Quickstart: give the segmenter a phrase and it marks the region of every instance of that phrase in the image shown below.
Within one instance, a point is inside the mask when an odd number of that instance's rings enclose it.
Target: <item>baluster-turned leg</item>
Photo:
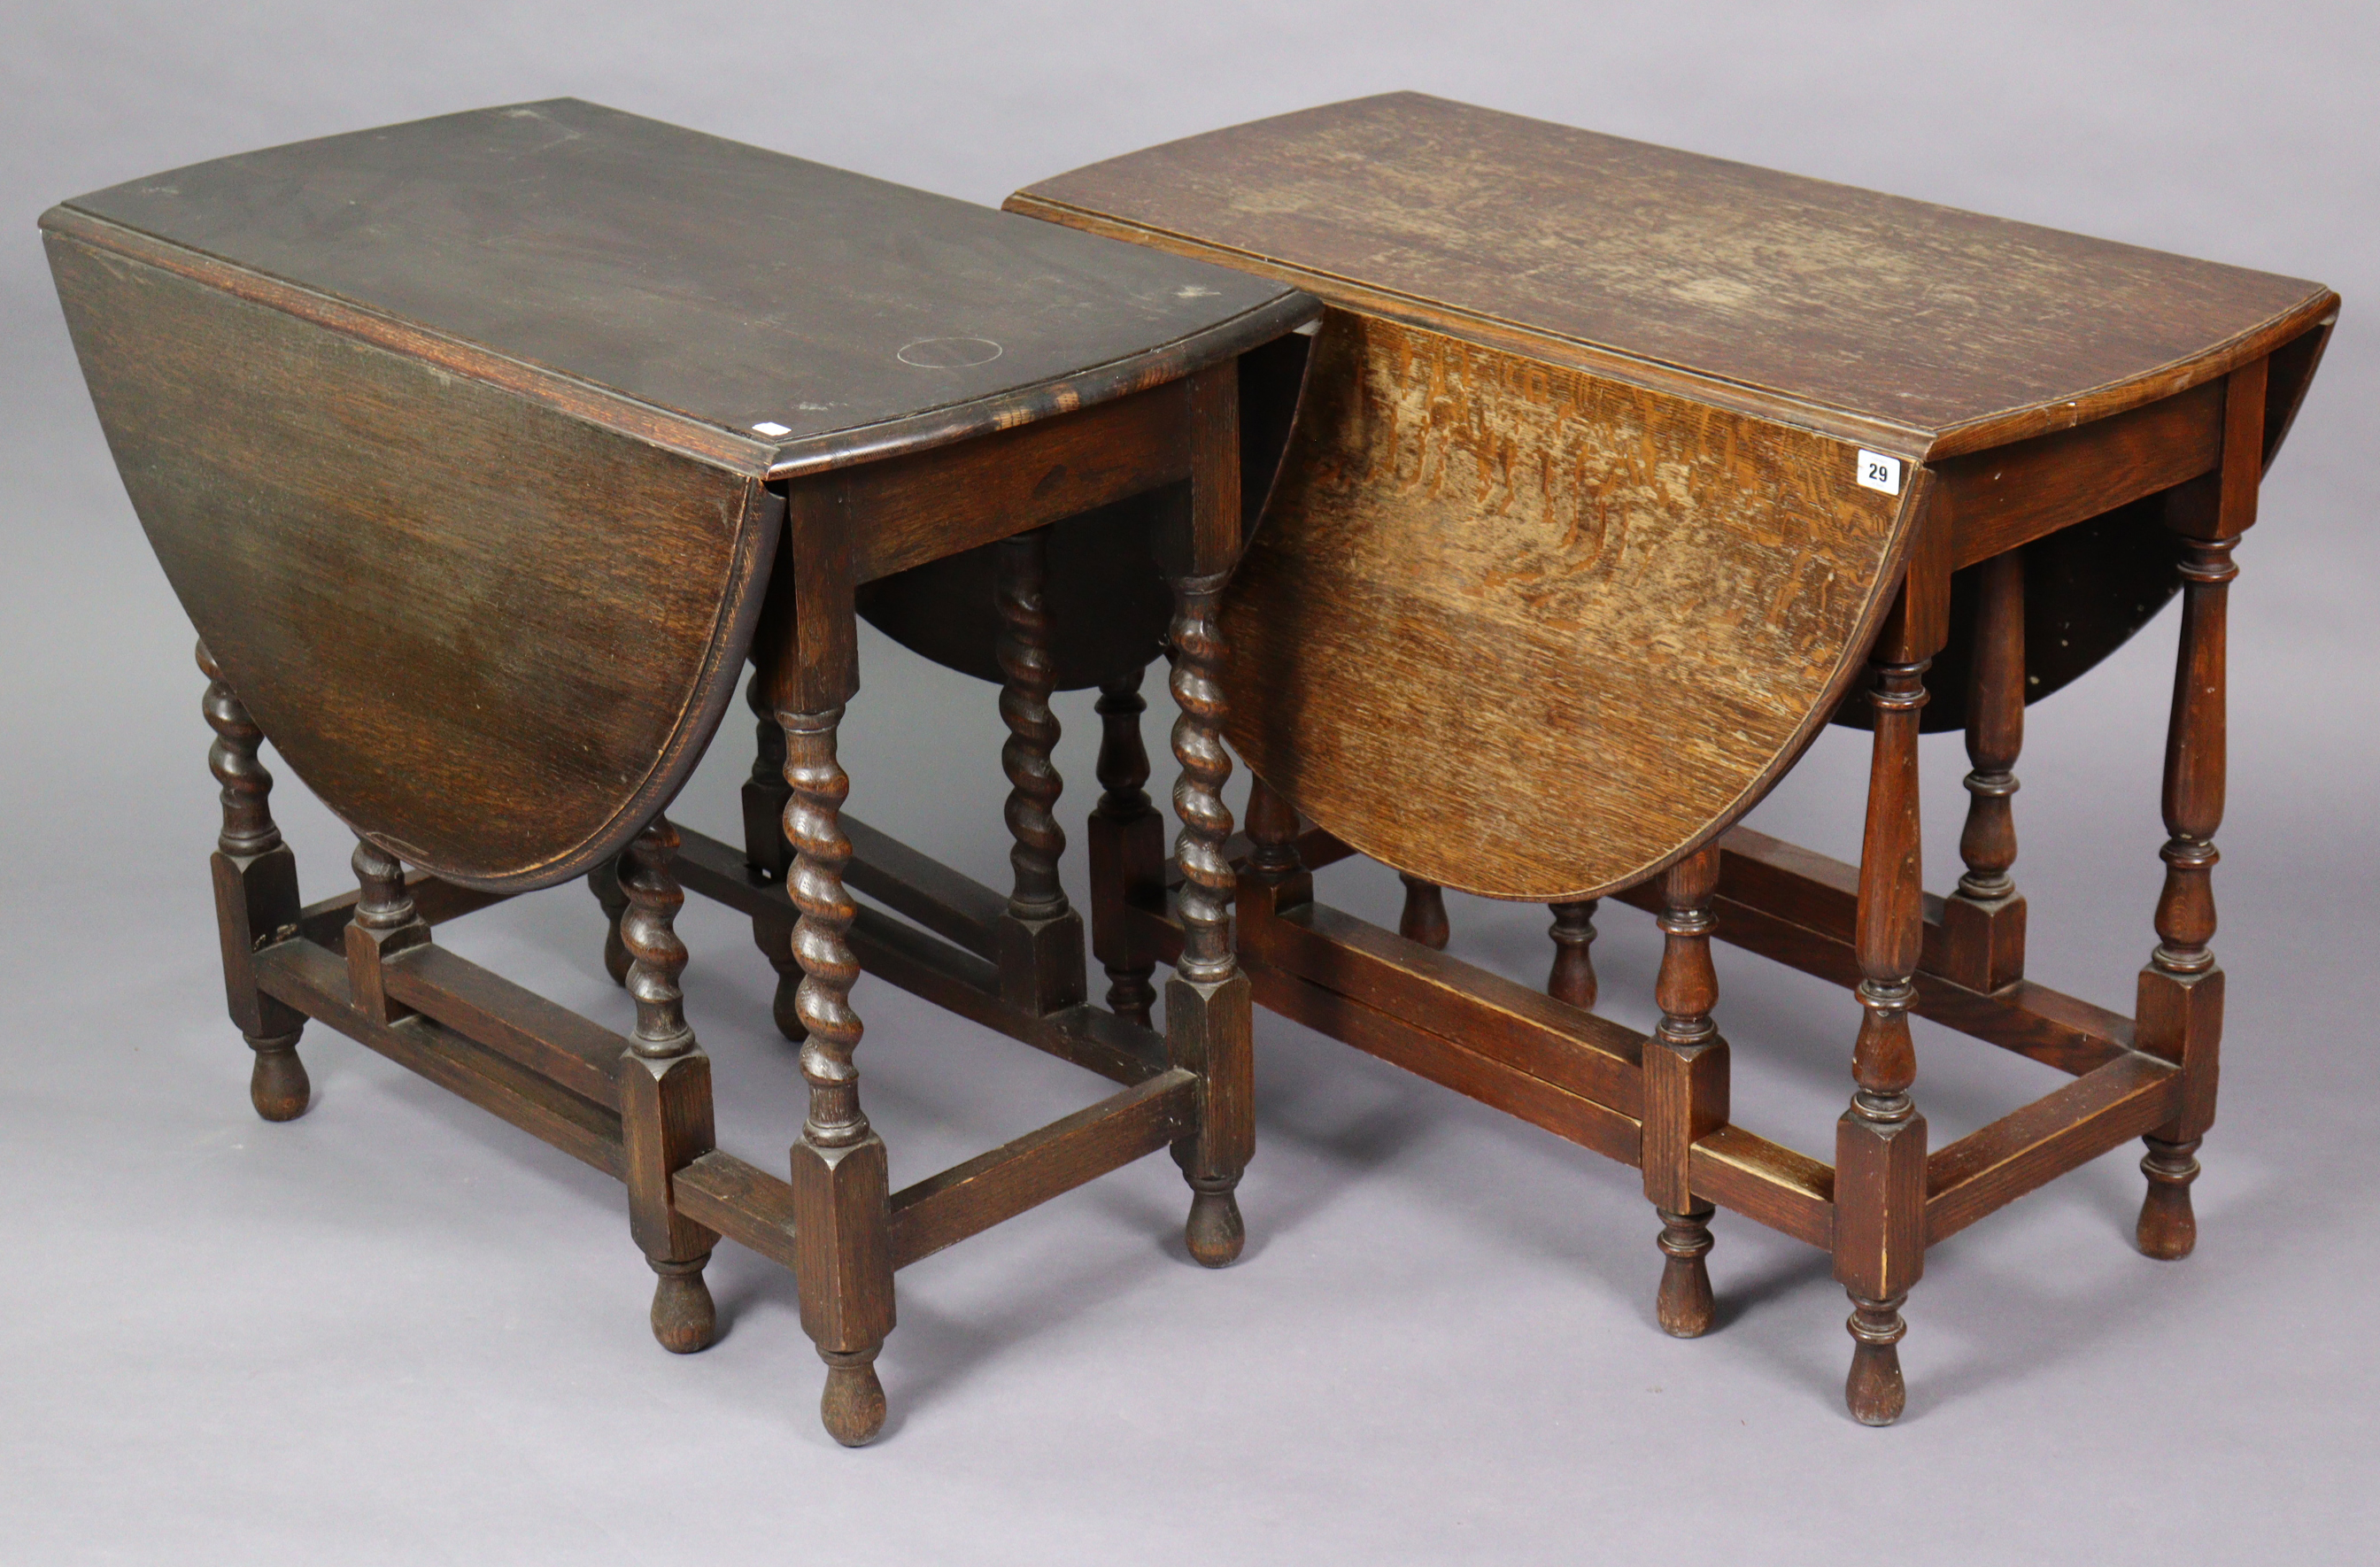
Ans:
[[[650,1317],[656,1340],[672,1353],[687,1354],[706,1348],[715,1338],[716,1310],[702,1273],[718,1236],[676,1212],[672,1184],[674,1173],[715,1147],[710,1064],[685,1019],[679,980],[689,956],[673,924],[685,896],[670,868],[681,838],[665,818],[656,817],[622,856],[620,882],[629,905],[621,929],[633,961],[626,985],[637,1004],[638,1024],[619,1067],[625,1172],[633,1235],[658,1278]]]
[[[800,1064],[810,1093],[808,1119],[791,1155],[802,1319],[829,1371],[821,1405],[822,1422],[839,1442],[856,1447],[875,1438],[885,1419],[885,1396],[873,1364],[895,1321],[885,1148],[861,1109],[854,1051],[864,1029],[848,999],[860,968],[847,940],[856,911],[842,880],[852,851],[838,820],[850,784],[836,757],[836,731],[843,709],[779,714],[786,736],[786,834],[796,853],[788,885],[799,916],[792,943],[803,974],[795,1002],[806,1032]]]
[[[2148,1133],[2142,1168],[2149,1183],[2137,1229],[2138,1245],[2148,1257],[2177,1260],[2193,1250],[2197,1233],[2189,1187],[2200,1171],[2195,1154],[2216,1114],[2225,979],[2210,948],[2217,926],[2211,875],[2219,857],[2214,841],[2224,813],[2227,762],[2227,633],[2228,588],[2238,570],[2230,556],[2240,536],[2254,522],[2263,462],[2266,365],[2259,359],[2228,377],[2222,462],[2216,473],[2176,491],[2168,503],[2167,525],[2180,536],[2183,612],[2163,778],[2162,810],[2169,839],[2161,851],[2167,872],[2154,917],[2159,942],[2138,979],[2135,1047],[2179,1064],[2183,1077],[2176,1117]]]
[[[1246,867],[1252,880],[1276,891],[1276,906],[1288,906],[1311,900],[1311,880],[1302,864],[1297,813],[1289,801],[1260,778],[1251,778],[1246,830],[1251,846]]]
[[[2023,582],[2021,554],[2010,550],[1978,566],[1980,582],[1965,738],[1972,767],[1963,783],[1972,798],[1959,848],[1966,869],[1942,911],[1945,975],[1972,989],[1994,991],[2022,978],[2026,906],[2010,874],[2018,852],[2011,800],[2020,786],[2013,771],[2022,743],[2025,684]]]
[[[1103,725],[1096,771],[1104,791],[1088,821],[1088,854],[1093,899],[1092,944],[1110,979],[1107,1004],[1115,1016],[1150,1027],[1156,991],[1151,981],[1158,961],[1153,948],[1139,939],[1127,913],[1133,905],[1161,906],[1164,893],[1165,837],[1162,820],[1145,788],[1152,771],[1142,736],[1141,718],[1146,707],[1140,689],[1143,669],[1102,683],[1097,709]]]
[[[785,742],[766,691],[765,676],[756,670],[747,686],[746,700],[756,720],[756,759],[741,793],[747,864],[766,881],[783,881],[792,862],[792,849],[784,835],[784,810],[791,794],[784,781]],[[772,1004],[772,1022],[784,1038],[798,1044],[805,1037],[796,1004],[802,973],[792,950],[793,920],[768,914],[756,914],[752,926],[755,943],[775,970],[776,983]]]
[[[746,703],[755,721],[755,759],[740,793],[747,864],[770,881],[782,881],[791,867],[794,850],[785,836],[784,811],[792,792],[784,779],[786,742],[769,698],[765,675],[756,669],[746,685]]]
[[[1926,1124],[1910,1098],[1916,1063],[1908,1016],[1923,931],[1917,737],[1931,649],[1915,657],[1905,632],[1907,594],[1874,654],[1874,736],[1872,768],[1861,865],[1855,946],[1863,978],[1856,990],[1864,1011],[1852,1063],[1857,1088],[1837,1129],[1835,1272],[1855,1305],[1848,1327],[1856,1344],[1845,1392],[1850,1412],[1864,1425],[1890,1424],[1905,1406],[1905,1386],[1896,1347],[1906,1330],[1899,1310],[1924,1266]]]
[[[1444,950],[1451,939],[1451,928],[1441,889],[1434,883],[1401,871],[1400,878],[1405,890],[1398,933],[1405,939],[1437,950]]]
[[[1175,850],[1184,879],[1178,905],[1184,933],[1182,954],[1167,990],[1168,1050],[1174,1063],[1199,1074],[1203,1089],[1199,1129],[1174,1148],[1195,1195],[1184,1235],[1191,1255],[1205,1267],[1225,1267],[1242,1253],[1245,1233],[1234,1190],[1253,1149],[1250,986],[1236,959],[1232,930],[1234,876],[1224,849],[1233,822],[1220,793],[1232,768],[1220,735],[1227,706],[1217,673],[1223,649],[1215,612],[1226,574],[1174,579],[1176,610],[1171,631],[1177,653],[1170,686],[1181,711],[1172,732],[1173,751],[1183,769],[1172,797],[1183,826]]]
[[[602,953],[604,967],[614,983],[625,987],[633,959],[622,937],[622,922],[628,909],[628,899],[622,888],[622,867],[618,857],[601,863],[587,874],[589,886],[607,919]]]
[[[413,1009],[389,998],[383,969],[386,959],[431,941],[430,926],[419,915],[407,885],[402,862],[369,839],[359,839],[350,863],[358,880],[360,894],[345,932],[345,948],[352,998],[358,1008],[379,1022],[393,1023],[412,1014]]]
[[[1548,984],[1548,994],[1572,1005],[1590,1011],[1597,999],[1597,982],[1589,950],[1597,933],[1594,923],[1598,899],[1549,905],[1554,919],[1549,930],[1556,951]]]
[[[1713,922],[1708,905],[1718,880],[1719,851],[1713,845],[1686,857],[1664,875],[1660,926],[1666,940],[1655,993],[1661,1018],[1644,1052],[1643,1171],[1645,1190],[1665,1225],[1658,1243],[1666,1260],[1657,1300],[1657,1316],[1662,1330],[1677,1337],[1697,1337],[1709,1330],[1713,1316],[1713,1297],[1705,1258],[1711,1248],[1712,1205],[1695,1198],[1690,1180],[1690,1150],[1694,1143],[1727,1125],[1730,1114],[1729,1048],[1710,1017],[1718,991],[1709,946]]]
[[[1051,620],[1043,596],[1047,569],[1047,528],[1038,528],[1002,540],[998,547],[996,595],[1002,627],[996,654],[1003,676],[999,709],[1011,735],[1002,748],[1002,765],[1012,785],[1004,814],[1011,835],[1014,884],[997,945],[1003,997],[1041,1016],[1082,1002],[1087,990],[1083,924],[1062,890],[1058,871],[1066,839],[1053,814],[1063,783],[1051,759],[1062,730],[1049,705],[1057,677],[1050,648]]]
[[[2189,1187],[2200,1172],[2195,1155],[2214,1114],[2224,978],[2209,946],[2217,924],[2210,876],[2219,856],[2213,840],[2223,814],[2226,764],[2226,634],[2228,587],[2238,572],[2229,556],[2237,539],[2187,540],[2179,569],[2184,580],[2183,619],[2161,801],[2168,839],[2160,853],[2167,869],[2154,919],[2159,941],[2139,981],[2136,1030],[2141,1049],[2181,1063],[2184,1071],[2183,1108],[2174,1121],[2148,1135],[2142,1168],[2149,1182],[2137,1227],[2138,1245],[2150,1257],[2179,1260],[2195,1249],[2196,1225]]]
[[[1281,912],[1312,903],[1314,879],[1303,865],[1299,843],[1299,820],[1294,808],[1260,778],[1252,778],[1245,826],[1250,847],[1235,894],[1234,921],[1238,951],[1245,953],[1258,952],[1270,935],[1269,925]]]
[[[201,641],[196,650],[197,665],[209,680],[201,709],[216,737],[210,749],[210,767],[220,786],[222,825],[210,869],[217,905],[228,1012],[253,1052],[250,1087],[253,1108],[267,1121],[283,1122],[303,1115],[310,1100],[310,1083],[297,1051],[306,1015],[259,988],[252,963],[256,949],[295,929],[300,910],[294,855],[285,843],[268,808],[273,777],[258,757],[263,736]]]

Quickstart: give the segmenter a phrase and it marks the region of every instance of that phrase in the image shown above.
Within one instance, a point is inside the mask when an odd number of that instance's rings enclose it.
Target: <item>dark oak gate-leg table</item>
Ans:
[[[1231,949],[1216,600],[1241,543],[1241,361],[1315,314],[1293,290],[577,103],[562,101],[467,114],[225,159],[75,199],[43,218],[58,286],[99,413],[143,527],[200,634],[225,823],[213,863],[231,1014],[256,1052],[252,1098],[268,1120],[303,1113],[310,1089],[295,1048],[308,1018],[327,1023],[625,1183],[633,1234],[657,1275],[652,1327],[670,1350],[699,1350],[716,1330],[702,1268],[722,1234],[791,1267],[828,1378],[822,1415],[838,1440],[865,1442],[885,1418],[874,1361],[893,1322],[893,1270],[1147,1153],[1172,1146],[1193,1189],[1189,1249],[1214,1267],[1241,1249],[1233,1187],[1251,1150],[1247,990]],[[1164,1034],[1085,1004],[1081,922],[1058,888],[1047,540],[1075,518],[1089,529],[1136,497],[1171,591],[1184,929]],[[836,726],[858,686],[855,613],[859,588],[988,545],[995,550],[1015,888],[1002,898],[846,818]],[[863,968],[1123,1085],[1094,1107],[897,1192],[859,1098],[852,985]],[[779,1025],[800,1038],[808,1110],[784,1180],[715,1147],[709,1061],[685,1019],[675,913],[690,889],[750,913],[761,948],[794,979]],[[612,918],[607,959],[638,1006],[624,1040],[436,944],[431,928],[501,899],[586,876]],[[681,830],[662,815],[722,719],[747,659],[769,725],[740,848]],[[356,893],[308,905],[268,807],[263,738],[358,834]]]

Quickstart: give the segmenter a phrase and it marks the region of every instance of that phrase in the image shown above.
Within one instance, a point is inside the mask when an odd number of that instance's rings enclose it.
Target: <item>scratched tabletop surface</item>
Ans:
[[[66,207],[730,431],[789,443],[1011,393],[1148,352],[1284,298],[1281,284],[925,192],[571,99],[457,114],[220,159],[78,197]]]
[[[1191,137],[1047,179],[1012,197],[1013,206],[1261,270],[1330,299],[1457,329],[1484,324],[1538,335],[1555,358],[1568,344],[1911,432],[1919,449],[1972,449],[2019,434],[2026,412],[2129,385],[2145,401],[2203,378],[2225,345],[2263,334],[2291,336],[2336,301],[2320,285],[2011,222],[1404,91],[1334,103]]]

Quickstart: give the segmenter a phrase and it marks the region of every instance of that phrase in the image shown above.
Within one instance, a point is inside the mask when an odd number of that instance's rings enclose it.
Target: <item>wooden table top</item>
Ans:
[[[71,199],[43,224],[92,244],[187,270],[211,261],[428,333],[425,357],[466,359],[465,371],[566,397],[575,389],[599,389],[597,419],[774,477],[948,440],[1124,393],[1277,334],[1302,304],[1287,287],[1234,271],[1127,246],[566,98],[464,113],[215,160]]]
[[[1231,261],[1352,308],[1508,345],[1516,334],[1542,357],[1937,458],[2074,424],[2185,389],[2297,335],[2338,303],[2321,285],[1754,167],[1412,93],[1394,93],[1293,113],[1151,148],[1038,183],[1011,198],[1010,208],[1184,253]]]

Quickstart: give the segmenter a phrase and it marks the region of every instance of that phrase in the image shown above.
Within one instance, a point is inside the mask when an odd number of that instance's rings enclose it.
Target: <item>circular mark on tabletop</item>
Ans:
[[[1004,350],[997,342],[975,336],[952,336],[922,339],[909,343],[899,349],[896,356],[902,362],[917,368],[938,369],[962,369],[987,363],[1000,357]]]

